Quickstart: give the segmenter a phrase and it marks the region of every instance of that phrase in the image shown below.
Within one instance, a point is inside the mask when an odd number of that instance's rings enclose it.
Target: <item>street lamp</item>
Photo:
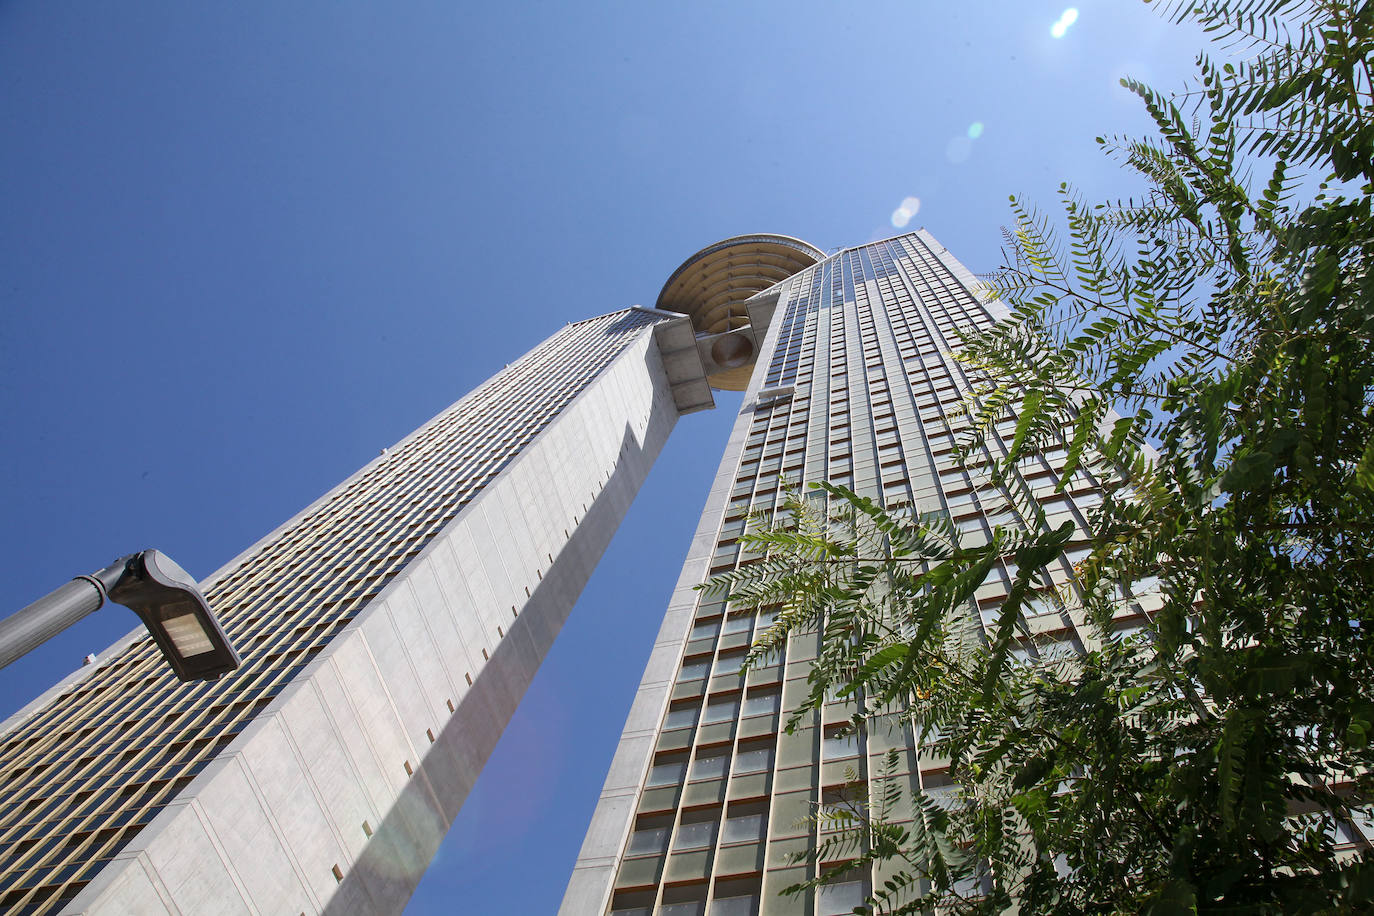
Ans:
[[[97,573],[77,578],[0,622],[0,669],[101,607],[107,598],[130,608],[141,618],[179,679],[185,681],[214,679],[237,668],[241,661],[192,577],[176,563],[158,551],[151,549],[121,558]]]

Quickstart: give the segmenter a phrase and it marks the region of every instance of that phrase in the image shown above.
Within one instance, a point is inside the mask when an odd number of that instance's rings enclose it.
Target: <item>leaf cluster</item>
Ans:
[[[792,724],[836,695],[859,700],[856,728],[911,728],[927,751],[948,758],[954,799],[915,792],[901,804],[880,781],[844,813],[813,858],[819,869],[798,892],[827,880],[818,865],[841,858],[880,865],[872,913],[965,912],[1347,912],[1372,906],[1374,874],[1360,849],[1341,848],[1341,830],[1369,819],[1374,760],[1374,314],[1374,128],[1370,115],[1374,3],[1225,0],[1171,6],[1173,16],[1194,18],[1243,61],[1217,66],[1200,56],[1200,88],[1173,98],[1129,81],[1158,128],[1153,138],[1102,140],[1150,188],[1141,198],[1090,206],[1065,187],[1062,225],[1014,199],[1006,262],[989,291],[1011,309],[1007,320],[965,338],[958,354],[974,384],[966,405],[973,423],[960,454],[1014,510],[988,541],[965,545],[947,516],[892,509],[827,483],[819,500],[793,494],[782,512],[743,537],[760,559],[710,583],[737,603],[781,607],[776,623],[750,653],[756,665],[800,631],[822,634],[809,697]],[[1061,489],[1081,470],[1099,480],[1103,500],[1087,528],[1051,527],[1016,472],[1025,462],[1062,445]],[[1038,648],[1029,608],[1050,586],[1042,567],[1070,547],[1082,556],[1063,608],[1084,638],[1085,652],[1066,659]],[[998,563],[1017,572],[996,616],[983,620],[973,595]],[[1151,611],[1144,634],[1121,639],[1112,624],[1130,606]]]

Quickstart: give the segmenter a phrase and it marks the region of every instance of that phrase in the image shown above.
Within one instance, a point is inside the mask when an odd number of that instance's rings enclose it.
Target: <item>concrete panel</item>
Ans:
[[[485,619],[494,607],[507,607],[512,604],[520,605],[527,596],[508,571],[503,558],[500,544],[485,514],[480,505],[470,508],[464,517],[466,530],[471,540],[474,553],[490,591],[490,597],[487,603],[478,603],[478,611]],[[496,633],[488,633],[493,642],[498,638]]]
[[[145,861],[157,874],[174,906],[183,912],[216,916],[220,914],[243,914],[251,912],[220,851],[213,842],[198,814],[190,805],[177,805],[179,816],[167,819],[165,828],[148,844]],[[125,913],[124,902],[107,896],[97,913]]]
[[[391,799],[404,785],[406,778],[402,764],[407,759],[414,761],[416,754],[408,740],[385,687],[379,678],[361,633],[337,647],[334,657],[338,670],[348,674],[341,680],[346,699],[381,766],[382,774],[389,789],[386,798]]]
[[[364,777],[345,748],[344,737],[324,708],[319,690],[313,689],[299,691],[283,709],[282,720],[305,768],[307,777],[320,798],[325,802],[324,813],[350,856],[356,856],[367,839],[362,824],[377,820],[376,812],[364,788]]]
[[[110,901],[118,901],[117,908],[108,907],[97,901],[87,912],[120,912],[142,916],[158,916],[158,914],[179,915],[150,872],[141,860],[135,860],[116,875],[104,893]]]
[[[473,540],[467,514],[444,535],[444,545],[450,552],[458,568],[458,574],[453,580],[465,587],[470,599],[463,609],[455,608],[455,615],[471,658],[476,666],[482,649],[490,649],[498,638],[495,632],[488,632],[481,614],[482,609],[497,606],[508,607],[516,602],[499,602]]]
[[[662,717],[668,699],[669,687],[666,679],[662,685],[650,687],[642,687],[637,691],[623,730],[629,732],[656,730]]]
[[[394,796],[396,783],[386,764],[390,758],[381,756],[363,727],[359,714],[345,689],[335,664],[329,664],[311,678],[311,685],[317,692],[324,712],[339,737],[340,746],[347,756],[352,771],[371,814],[376,820]]]
[[[445,675],[446,694],[442,699],[457,702],[466,690],[464,674],[472,670],[466,646],[460,634],[449,604],[445,590],[441,586],[436,574],[436,562],[431,558],[435,556],[447,556],[446,552],[436,551],[414,563],[406,570],[405,577],[413,592],[416,604],[434,640],[438,661]]]
[[[646,771],[648,758],[652,751],[654,740],[653,733],[638,737],[624,737],[619,744],[609,769],[606,781],[606,787],[637,788],[643,779]]]
[[[242,759],[257,791],[265,801],[295,861],[299,863],[303,879],[318,899],[328,899],[337,883],[331,872],[333,866],[347,857],[317,797],[291,744],[280,716],[273,727],[264,728],[242,749]],[[228,782],[223,775],[216,783]]]
[[[609,904],[610,890],[615,868],[613,864],[603,865],[578,865],[574,871],[558,912],[559,916],[586,916],[603,913]]]
[[[430,713],[431,704],[426,698],[423,686],[414,669],[388,602],[383,611],[369,615],[362,623],[361,628],[391,706],[399,717],[411,746],[420,747],[427,728],[433,728],[435,716]],[[407,638],[420,638],[421,634],[408,634]]]
[[[475,673],[483,662],[481,650],[493,644],[477,614],[477,588],[486,582],[477,570],[477,564],[469,553],[467,563],[462,560],[460,539],[466,529],[455,527],[445,534],[429,555],[429,567],[444,593],[447,605],[464,647],[462,659],[463,670],[455,680],[462,681],[461,673]],[[452,666],[460,660],[449,659]]]
[[[420,694],[426,705],[427,728],[448,715],[446,702],[455,692],[437,647],[429,619],[434,616],[445,622],[448,616],[441,607],[439,613],[431,614],[421,609],[408,580],[390,593],[387,605],[398,635],[420,689]],[[416,734],[412,740],[419,740]]]
[[[255,880],[244,882],[253,905],[260,913],[318,910],[318,900],[308,890],[295,869],[280,867],[283,862],[291,862],[291,857],[273,825],[268,808],[245,773],[241,755],[235,755],[227,766],[197,798],[205,819],[241,880],[244,875],[255,876]]]
[[[621,824],[633,815],[635,797],[633,793],[608,799],[604,806],[599,806],[594,814],[578,858],[584,861],[602,858],[614,860],[619,856],[624,839],[621,829]]]

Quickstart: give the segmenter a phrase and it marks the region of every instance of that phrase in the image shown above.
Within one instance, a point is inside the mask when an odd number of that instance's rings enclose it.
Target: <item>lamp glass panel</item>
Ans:
[[[165,617],[161,623],[177,652],[183,657],[191,657],[214,651],[214,645],[209,634],[196,614],[192,612],[173,612],[172,616]]]

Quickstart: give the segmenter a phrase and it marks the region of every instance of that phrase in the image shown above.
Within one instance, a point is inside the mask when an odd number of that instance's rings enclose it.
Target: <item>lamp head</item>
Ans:
[[[117,581],[108,588],[109,599],[132,609],[143,621],[176,674],[183,681],[214,679],[237,668],[240,660],[193,578],[176,563],[154,548],[131,557]]]

